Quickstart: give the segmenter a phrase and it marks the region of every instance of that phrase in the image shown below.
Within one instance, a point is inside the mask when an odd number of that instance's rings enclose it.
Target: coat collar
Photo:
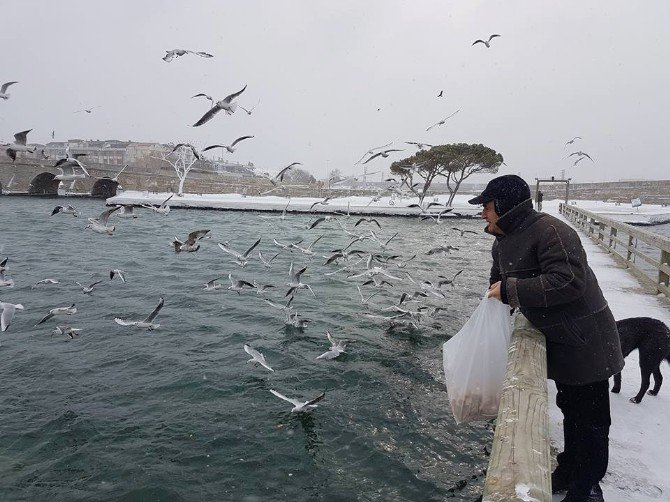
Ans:
[[[505,236],[512,233],[520,228],[525,228],[530,222],[530,217],[534,215],[539,214],[533,209],[532,200],[530,198],[515,206],[507,212],[500,216],[496,224]],[[497,237],[503,237],[500,235],[491,233],[486,230],[486,232],[496,236]]]

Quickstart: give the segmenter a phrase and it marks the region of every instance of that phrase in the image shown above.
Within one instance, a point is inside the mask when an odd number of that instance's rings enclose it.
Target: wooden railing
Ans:
[[[546,351],[545,337],[519,312],[515,319],[508,360],[487,474],[482,502],[521,501],[548,502],[552,501],[551,488],[551,467],[548,406]]]
[[[670,298],[670,238],[642,230],[638,228],[577,207],[560,203],[560,212],[577,227],[586,232],[589,237],[606,250],[617,262],[626,267],[645,285],[652,289],[654,293],[662,293]],[[642,267],[637,263],[638,259],[645,263],[648,267]],[[650,249],[646,250],[639,243],[644,243]]]

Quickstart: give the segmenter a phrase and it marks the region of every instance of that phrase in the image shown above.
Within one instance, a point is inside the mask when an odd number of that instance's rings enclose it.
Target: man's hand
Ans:
[[[500,291],[501,287],[501,281],[498,281],[490,286],[487,292],[487,297],[492,298],[494,298],[500,301],[502,301],[501,299],[501,295]]]

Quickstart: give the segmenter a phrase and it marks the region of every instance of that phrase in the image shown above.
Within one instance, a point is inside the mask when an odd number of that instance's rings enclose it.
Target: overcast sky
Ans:
[[[367,149],[393,141],[404,151],[368,162],[369,171],[388,170],[390,163],[414,152],[404,141],[483,143],[501,153],[507,164],[499,173],[517,173],[528,179],[565,174],[579,181],[670,178],[670,166],[662,152],[668,141],[670,102],[670,1],[418,1],[221,1],[25,1],[3,2],[0,43],[3,48],[0,82],[20,81],[9,89],[12,98],[0,101],[0,142],[10,141],[15,132],[33,128],[28,141],[43,142],[72,138],[171,142],[188,141],[200,148],[213,143],[229,143],[238,136],[250,134],[256,137],[241,144],[229,158],[275,171],[296,160],[319,179],[336,167],[346,174],[363,173],[355,163]],[[246,86],[238,102],[248,108],[258,104],[251,117],[241,110],[231,116],[221,113],[199,128],[190,127],[209,107],[209,102],[190,97],[201,91],[219,99]],[[206,51],[216,56],[210,60],[187,54],[168,63],[161,59],[167,50],[176,48]],[[580,149],[592,156],[574,167],[567,154]],[[426,128],[457,110],[461,111],[445,124],[426,133]],[[471,42],[500,33],[489,48]],[[584,137],[570,147],[564,143],[576,135]],[[73,112],[98,105],[91,114]]]

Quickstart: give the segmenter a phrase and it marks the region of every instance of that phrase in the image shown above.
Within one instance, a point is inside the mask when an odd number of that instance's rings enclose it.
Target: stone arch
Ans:
[[[59,180],[55,179],[55,175],[51,173],[43,172],[34,177],[31,181],[28,188],[28,193],[31,195],[58,195],[57,191],[59,183]]]
[[[116,195],[119,184],[118,182],[108,177],[103,177],[105,178],[100,179],[95,182],[91,191],[91,196],[101,198],[108,198],[112,197]]]

